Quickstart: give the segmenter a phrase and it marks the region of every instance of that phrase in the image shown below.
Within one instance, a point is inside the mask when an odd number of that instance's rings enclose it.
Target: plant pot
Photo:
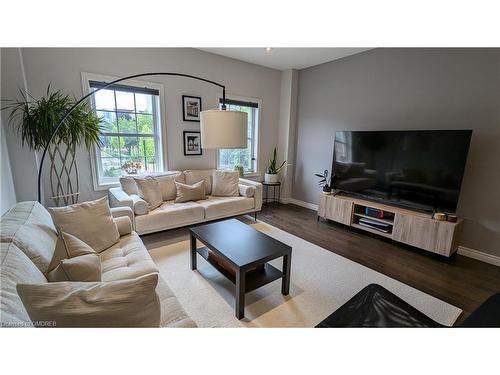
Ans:
[[[278,174],[271,174],[265,173],[265,177],[264,181],[268,183],[277,183],[278,181]]]

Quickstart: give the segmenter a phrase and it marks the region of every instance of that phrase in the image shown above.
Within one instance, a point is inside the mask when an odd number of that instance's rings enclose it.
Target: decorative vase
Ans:
[[[278,181],[278,174],[271,174],[265,173],[265,177],[264,181],[268,183],[277,183]]]

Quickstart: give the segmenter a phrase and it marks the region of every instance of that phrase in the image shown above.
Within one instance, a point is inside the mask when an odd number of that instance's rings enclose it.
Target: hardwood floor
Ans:
[[[441,258],[420,250],[393,242],[374,235],[368,235],[364,232],[358,231],[333,222],[322,220],[318,222],[316,211],[291,204],[276,206],[264,205],[263,209],[258,215],[258,219],[295,235],[324,248],[393,278],[460,308],[464,311],[456,322],[460,323],[464,319],[491,295],[500,291],[500,268],[492,265],[459,255],[455,255],[452,259]]]

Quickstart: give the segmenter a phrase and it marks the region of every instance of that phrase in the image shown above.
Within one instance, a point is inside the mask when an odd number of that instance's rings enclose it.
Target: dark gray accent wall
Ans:
[[[500,49],[382,49],[372,50],[300,71],[294,183],[293,188],[293,198],[317,204],[319,191],[313,173],[331,168],[334,132],[338,130],[450,129],[473,128],[473,135],[457,211],[466,220],[461,245],[473,249],[500,256]]]

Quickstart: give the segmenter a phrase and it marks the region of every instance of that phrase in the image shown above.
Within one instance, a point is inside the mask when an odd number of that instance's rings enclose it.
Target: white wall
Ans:
[[[17,202],[16,197],[10,163],[5,134],[3,121],[0,118],[0,155],[1,159],[0,174],[0,191],[1,195],[0,208],[0,216]]]
[[[290,69],[282,72],[281,77],[280,112],[280,117],[278,133],[277,156],[278,164],[282,163],[283,159],[287,161],[286,166],[281,172],[280,178],[282,183],[281,192],[281,198],[283,202],[287,203],[291,197],[292,191],[294,164],[293,166],[295,147],[296,121],[296,112],[298,93],[298,70]]]
[[[271,69],[223,57],[194,49],[152,48],[22,48],[28,89],[36,97],[43,95],[49,83],[56,89],[61,89],[79,98],[83,93],[81,78],[82,72],[110,75],[119,77],[137,73],[150,72],[179,72],[203,77],[226,85],[226,94],[257,98],[262,99],[260,160],[259,167],[262,175],[273,148],[277,144],[279,116],[281,72]],[[221,88],[198,81],[185,78],[156,76],[146,77],[145,81],[163,84],[165,90],[167,162],[169,170],[207,168],[214,168],[216,164],[216,153],[212,150],[204,150],[202,156],[184,157],[182,134],[184,130],[199,130],[199,123],[183,122],[181,100],[183,94],[201,96],[203,108],[215,108],[217,104],[217,96],[221,94]],[[81,188],[81,202],[104,195],[105,191],[95,192],[92,184],[89,152],[81,148],[78,153]],[[17,159],[18,155],[27,152],[17,148],[11,152],[12,169],[17,170],[24,168],[26,161]],[[6,62],[11,65],[9,69],[17,70],[19,63],[11,59]],[[28,196],[24,191],[18,199],[36,199],[35,195]],[[44,186],[48,196],[48,181],[46,177]],[[13,78],[13,86],[22,84]],[[23,189],[15,179],[16,188]],[[47,198],[47,206],[52,204]]]
[[[16,196],[18,201],[33,200],[37,200],[37,173],[35,153],[31,151],[26,147],[22,147],[16,130],[8,124],[8,111],[1,111],[1,115],[5,133],[4,133],[10,158],[11,167]],[[1,67],[0,74],[0,97],[2,100],[19,97],[19,90],[25,88],[21,59],[20,50],[16,48],[2,48],[0,51],[0,62]]]

